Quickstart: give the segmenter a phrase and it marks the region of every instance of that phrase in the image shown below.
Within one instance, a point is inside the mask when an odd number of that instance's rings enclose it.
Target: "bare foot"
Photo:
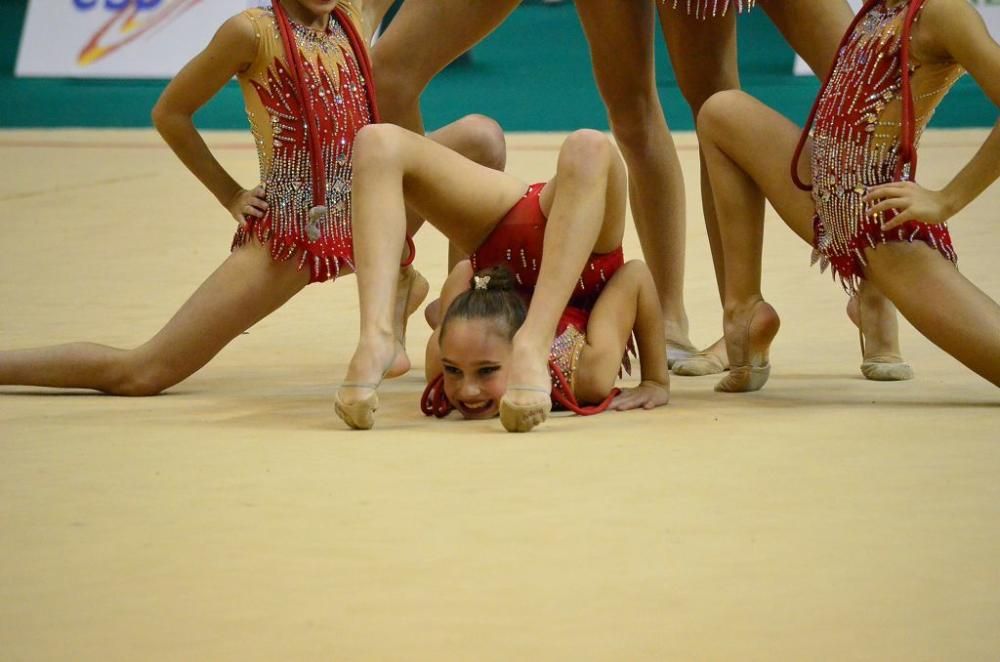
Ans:
[[[690,356],[689,358],[675,362],[672,368],[673,374],[680,376],[703,376],[722,373],[729,369],[728,355],[726,351],[725,337],[719,339],[707,348]]]
[[[510,432],[527,432],[545,421],[551,409],[551,378],[548,366],[549,346],[539,347],[535,344],[522,342],[516,336],[511,357],[507,388],[500,404],[500,416],[503,426]]]
[[[406,345],[405,338],[408,319],[420,306],[429,293],[429,283],[412,265],[401,269],[397,286],[396,306],[395,310],[396,338],[398,345],[396,355],[385,376],[389,378],[395,378],[407,373],[411,367],[411,363],[406,352]]]
[[[780,326],[780,320],[775,310],[763,300],[758,300],[746,309],[737,311],[734,315],[727,313],[724,324],[728,354],[731,362],[729,374],[717,383],[715,390],[722,392],[742,392],[760,390],[769,378],[770,366],[768,353],[770,345]]]

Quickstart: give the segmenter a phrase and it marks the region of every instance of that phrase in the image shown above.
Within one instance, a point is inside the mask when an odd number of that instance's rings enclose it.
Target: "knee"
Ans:
[[[500,124],[492,118],[478,114],[472,114],[462,118],[456,122],[462,128],[464,139],[463,151],[465,156],[482,165],[497,170],[503,170],[506,165],[506,145],[504,131]]]
[[[157,395],[180,381],[171,375],[171,371],[153,361],[138,361],[131,357],[125,356],[115,368],[109,387],[107,391],[115,395],[134,397],[145,397]]]
[[[366,171],[382,170],[392,163],[396,161],[397,149],[400,143],[404,129],[392,124],[371,124],[362,128],[355,136],[352,155],[352,164],[355,175],[359,175]]]
[[[606,173],[614,167],[614,162],[619,159],[610,141],[603,133],[588,129],[582,129],[571,133],[566,139],[560,149],[558,167],[560,174],[575,174],[585,176],[597,176],[601,173]]]
[[[654,93],[641,93],[630,91],[604,95],[609,124],[617,142],[625,149],[641,150],[649,148],[650,137],[654,134],[656,124],[666,125],[662,107]]]
[[[747,96],[744,92],[737,90],[727,90],[713,94],[701,106],[696,117],[696,126],[699,139],[709,138],[731,128],[733,120],[739,113],[739,109],[744,103]]]

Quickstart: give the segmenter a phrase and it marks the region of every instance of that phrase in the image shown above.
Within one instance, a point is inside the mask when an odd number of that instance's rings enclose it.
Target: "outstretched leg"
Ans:
[[[235,337],[283,304],[308,283],[308,272],[297,270],[295,259],[275,263],[266,247],[254,242],[236,250],[195,292],[164,327],[149,341],[135,349],[125,350],[89,343],[74,343],[44,348],[0,352],[0,383],[68,388],[89,388],[116,395],[139,396],[154,395],[178,383],[202,367]]]
[[[353,214],[355,260],[357,265],[361,324],[359,343],[348,369],[345,381],[337,396],[338,413],[353,427],[368,428],[374,424],[373,412],[377,406],[376,388],[391,367],[400,350],[393,328],[397,260],[404,243],[407,205],[438,228],[463,251],[471,252],[481,243],[504,214],[525,193],[526,184],[502,172],[480,165],[425,137],[390,124],[366,126],[357,136],[354,147]],[[490,122],[482,117],[471,121]]]
[[[954,265],[924,243],[891,242],[865,252],[868,265],[866,276],[887,295],[914,327],[938,346],[994,385],[1000,385],[1000,306],[961,274]]]
[[[545,419],[551,404],[549,395],[551,384],[548,367],[548,356],[558,323],[583,268],[592,252],[610,252],[620,246],[623,233],[627,188],[625,169],[613,146],[598,132],[583,130],[571,134],[560,149],[556,177],[542,193],[541,204],[548,217],[544,238],[542,262],[531,303],[524,323],[514,336],[507,391],[501,403],[501,420],[509,431],[527,432]]]

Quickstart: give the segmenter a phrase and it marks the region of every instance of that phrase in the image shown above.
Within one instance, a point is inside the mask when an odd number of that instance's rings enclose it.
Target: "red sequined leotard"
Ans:
[[[570,300],[559,321],[556,336],[550,349],[549,363],[553,384],[552,399],[557,406],[583,414],[599,413],[608,407],[616,389],[602,404],[592,407],[582,407],[576,400],[573,389],[578,361],[586,341],[586,331],[590,313],[606,283],[624,262],[622,248],[608,253],[592,254],[584,267]],[[519,294],[529,303],[535,287],[541,262],[546,220],[538,199],[545,183],[531,185],[526,193],[508,212],[470,258],[474,272],[499,266],[507,267],[514,275]],[[427,385],[422,402],[424,414],[444,416],[452,409],[444,396],[441,377]],[[628,353],[623,358],[623,368],[630,370]]]
[[[360,36],[360,15],[349,0],[342,0],[331,15],[327,30],[316,30],[293,23],[289,24],[301,59],[303,83],[299,85],[294,61],[289,63],[277,18],[272,8],[246,10],[243,14],[253,25],[257,38],[257,54],[251,66],[238,77],[258,152],[261,180],[265,185],[269,209],[263,218],[248,217],[233,239],[233,249],[254,238],[269,245],[274,260],[298,259],[298,267],[310,269],[310,283],[336,278],[342,267],[354,268],[351,220],[352,147],[355,135],[364,126],[377,120],[367,58]],[[299,95],[304,88],[318,129],[321,156],[325,171],[325,212],[310,223],[309,211],[314,206],[309,127]]]
[[[886,0],[869,0],[859,13],[842,44],[832,70],[816,102],[809,123],[812,127],[811,186],[799,183],[795,168],[810,127],[805,128],[791,172],[799,187],[810,190],[816,207],[813,262],[820,261],[824,270],[829,263],[847,291],[853,295],[864,275],[864,250],[891,241],[923,241],[952,261],[957,258],[946,226],[911,222],[886,233],[880,227],[896,215],[894,210],[870,217],[868,210],[874,205],[862,201],[868,187],[900,180],[912,180],[916,171],[916,147],[921,134],[939,102],[964,71],[955,63],[923,64],[909,56],[909,35],[923,5],[923,0],[888,6]]]

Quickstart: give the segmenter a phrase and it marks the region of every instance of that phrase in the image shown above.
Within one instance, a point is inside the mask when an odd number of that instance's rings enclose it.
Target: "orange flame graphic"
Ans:
[[[77,61],[80,66],[89,66],[147,33],[154,28],[164,26],[201,1],[199,0],[177,0],[169,1],[158,10],[151,11],[149,16],[139,16],[138,0],[134,0],[126,7],[118,11],[101,27],[80,51]]]

